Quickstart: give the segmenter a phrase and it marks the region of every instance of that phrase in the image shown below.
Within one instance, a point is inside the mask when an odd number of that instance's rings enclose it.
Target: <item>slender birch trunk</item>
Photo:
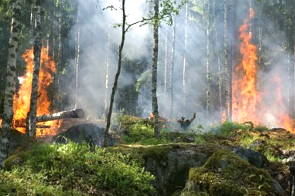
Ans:
[[[63,0],[62,0],[59,2],[58,9],[58,48],[57,53],[56,66],[57,70],[55,74],[55,87],[56,91],[55,106],[56,106],[55,109],[60,110],[65,108],[61,108],[61,102],[60,83],[60,75],[62,63],[63,54],[62,53],[62,25],[63,21],[62,14],[63,5]]]
[[[34,65],[33,74],[32,87],[30,103],[30,110],[28,114],[27,125],[27,132],[30,137],[35,137],[36,135],[36,125],[37,105],[38,94],[39,84],[39,72],[41,64],[41,51],[42,47],[41,34],[41,0],[37,0],[33,3],[35,3],[35,10],[36,16],[35,20],[34,37],[35,38],[34,43]]]
[[[175,58],[175,53],[176,37],[176,23],[175,18],[174,16],[173,23],[173,31],[172,46],[171,55],[172,59],[171,62],[170,79],[170,118],[173,118],[174,112],[174,74]]]
[[[168,56],[169,58],[168,52],[169,54],[168,50],[169,50],[168,46],[168,42],[169,32],[168,27],[167,25],[165,32],[166,32],[165,39],[165,54],[164,59],[165,57],[164,62],[164,89],[165,95],[168,91]]]
[[[289,113],[291,118],[293,119],[295,118],[294,109],[294,102],[295,90],[294,86],[295,82],[295,63],[293,55],[290,55],[293,54],[295,54],[294,52],[295,50],[294,46],[290,46],[292,51],[291,53],[289,56],[289,81],[291,85],[290,84],[289,91],[289,109]],[[294,129],[294,121],[292,124],[292,129]]]
[[[228,69],[229,67],[229,47],[228,28],[228,5],[227,0],[224,0],[224,45],[223,43],[224,51],[224,60],[223,65],[224,73],[224,82],[225,100],[226,120],[229,121],[231,121],[230,110],[231,101],[229,97],[230,97],[230,91],[229,89],[232,84],[229,78],[230,70]]]
[[[19,20],[22,6],[22,0],[15,0],[13,4],[11,24],[10,39],[9,39],[7,64],[6,75],[6,84],[4,94],[4,107],[3,114],[2,129],[0,129],[0,167],[2,166],[2,162],[8,155],[8,149],[9,145],[8,134],[9,130],[13,125],[13,96],[16,90],[16,79],[17,81],[16,72],[16,64],[18,47],[19,43],[19,39],[21,32],[21,24]]]
[[[210,58],[210,39],[211,17],[210,10],[211,12],[210,5],[210,0],[209,2],[208,0],[206,9],[207,11],[207,18],[206,35],[206,81],[207,85],[206,90],[206,107],[207,117],[209,117],[210,110],[211,104],[211,87],[210,89],[211,81],[211,75]]]
[[[110,99],[109,109],[107,117],[107,121],[106,126],[104,138],[104,146],[108,146],[109,144],[109,131],[111,123],[112,112],[115,96],[117,89],[118,82],[121,71],[122,63],[122,58],[123,50],[125,42],[126,26],[126,21],[125,4],[125,0],[122,0],[122,17],[121,36],[121,42],[119,48],[118,67],[113,86]]]
[[[78,6],[76,23],[78,26],[78,28],[76,38],[76,57],[75,62],[76,60],[75,73],[75,89],[74,104],[74,108],[77,108],[78,106],[78,102],[79,86],[79,72],[80,56],[80,28],[79,23],[80,23],[79,19],[80,15],[79,7]]]
[[[160,137],[159,122],[158,102],[157,95],[157,76],[158,58],[158,54],[159,34],[159,0],[154,0],[154,19],[155,19],[153,27],[153,38],[154,44],[153,48],[152,67],[152,108],[154,116],[154,127],[155,137],[158,138]]]
[[[229,53],[228,58],[229,56],[228,63],[228,69],[227,67],[228,73],[228,120],[231,121],[232,121],[232,84],[233,66],[232,68],[233,62],[233,41],[232,37],[231,39],[229,37],[229,33],[227,32],[228,35],[227,36],[228,44],[230,44],[228,47]],[[232,24],[233,26],[233,21],[234,19],[232,13],[232,0],[228,0],[228,19],[226,20],[230,21],[228,25],[228,29],[233,29]]]
[[[185,8],[185,22],[184,39],[184,47],[183,60],[182,77],[182,86],[183,94],[184,110],[186,110],[186,98],[187,94],[186,89],[187,88],[186,86],[187,80],[186,82],[187,74],[187,49],[188,31],[188,3],[187,1]]]
[[[109,60],[110,56],[109,58],[110,48],[110,35],[108,32],[107,37],[107,42],[106,47],[107,49],[105,59],[106,70],[105,75],[105,89],[104,106],[104,112],[103,114],[106,119],[107,113],[108,112],[106,112],[108,108],[108,101],[109,95],[108,97],[109,91],[109,71],[110,67],[109,69],[110,64]]]

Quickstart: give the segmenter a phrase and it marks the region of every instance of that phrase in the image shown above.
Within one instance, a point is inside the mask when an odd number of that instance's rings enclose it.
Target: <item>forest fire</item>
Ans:
[[[233,121],[244,122],[250,119],[256,124],[260,123],[259,122],[257,111],[257,107],[260,102],[261,98],[260,94],[257,89],[257,73],[258,69],[257,62],[257,49],[255,45],[251,43],[252,37],[252,33],[248,32],[249,28],[249,23],[251,19],[255,16],[254,10],[251,9],[248,18],[245,20],[243,25],[239,28],[241,43],[240,48],[240,52],[242,56],[241,63],[234,69],[233,78]]]
[[[19,78],[20,83],[20,87],[18,91],[14,96],[13,103],[14,117],[13,121],[14,123],[14,127],[19,131],[23,133],[26,131],[24,127],[19,127],[18,122],[22,121],[27,118],[27,115],[30,109],[30,99],[32,86],[33,68],[33,48],[25,52],[22,56],[26,64],[26,68],[25,75]],[[39,76],[39,87],[38,91],[39,93],[37,104],[37,116],[42,115],[50,113],[50,108],[51,104],[48,97],[47,89],[52,82],[53,82],[53,78],[52,74],[56,71],[56,65],[54,61],[49,57],[48,52],[48,48],[42,48],[41,53],[41,66]],[[58,121],[50,121],[46,122],[38,123],[38,125],[49,126],[53,128],[47,129],[37,129],[37,136],[39,137],[49,135],[54,135],[56,131],[55,129],[58,127],[59,123]]]
[[[258,58],[257,49],[256,45],[252,41],[252,34],[250,30],[250,21],[255,17],[255,13],[253,9],[250,9],[248,17],[244,20],[244,24],[239,28],[241,44],[240,45],[241,61],[234,69],[233,73],[232,94],[233,120],[237,122],[241,122],[252,121],[255,125],[260,125],[264,124],[268,126],[279,127],[285,128],[289,131],[293,131],[293,120],[288,114],[288,110],[284,106],[284,102],[282,94],[282,85],[280,76],[278,74],[271,78],[270,85],[271,83],[275,90],[262,90],[258,89],[258,84],[259,82],[257,76],[259,71],[257,62]],[[271,93],[274,98],[271,102],[266,102],[267,98]]]

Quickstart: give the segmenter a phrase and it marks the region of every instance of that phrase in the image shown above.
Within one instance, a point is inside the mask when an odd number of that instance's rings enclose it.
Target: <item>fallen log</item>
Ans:
[[[85,117],[85,113],[84,110],[80,109],[74,109],[74,110],[58,112],[58,113],[49,114],[47,115],[37,116],[36,119],[37,122],[42,122],[56,120],[67,118],[83,118]]]
[[[51,126],[47,125],[38,125],[37,123],[36,128],[44,129],[51,128]],[[14,127],[18,128],[25,128],[27,127],[23,124],[19,124]]]
[[[85,116],[85,114],[83,110],[81,109],[73,109],[75,110],[64,111],[56,113],[39,116],[36,117],[36,122],[43,122],[56,120],[68,118],[84,118]],[[26,121],[25,119],[21,119],[19,120],[15,120],[14,123],[14,127],[26,127]],[[41,127],[45,125],[37,125],[37,128],[43,128]],[[44,128],[48,128],[50,127],[46,127]]]

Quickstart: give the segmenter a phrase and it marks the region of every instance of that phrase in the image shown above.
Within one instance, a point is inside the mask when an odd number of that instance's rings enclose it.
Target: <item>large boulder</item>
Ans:
[[[244,148],[242,147],[235,147],[233,150],[233,152],[243,159],[247,161],[251,164],[259,168],[262,168],[268,165],[268,161],[266,157],[262,154],[253,150]]]
[[[274,180],[271,176],[266,170],[258,168],[249,164],[249,163],[230,151],[224,150],[219,150],[212,155],[202,167],[194,168],[190,170],[189,177],[184,190],[182,191],[181,196],[196,195],[225,196],[248,195],[255,195],[282,196],[286,194],[278,182]]]
[[[66,143],[70,141],[78,143],[87,143],[91,145],[99,146],[103,146],[105,129],[98,126],[98,125],[91,123],[84,123],[86,124],[82,124],[76,125],[70,128],[66,131],[60,134],[59,134],[53,138],[53,141],[57,143]]]
[[[158,195],[165,196],[171,195],[175,192],[183,189],[188,178],[189,170],[194,167],[202,166],[211,155],[217,150],[223,148],[218,145],[213,145],[209,144],[203,145],[191,144],[179,143],[177,144],[172,144],[152,145],[148,146],[136,145],[123,145],[115,147],[109,150],[113,150],[129,154],[134,158],[140,161],[145,169],[150,172],[156,177],[156,181],[155,186],[158,192]]]

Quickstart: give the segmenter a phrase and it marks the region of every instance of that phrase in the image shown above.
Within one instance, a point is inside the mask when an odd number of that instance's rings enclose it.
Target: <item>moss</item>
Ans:
[[[70,191],[63,190],[60,186],[49,185],[45,183],[43,178],[42,175],[34,174],[33,174],[29,171],[20,171],[14,172],[0,171],[0,195],[9,195],[14,196],[12,195],[19,196],[25,195],[40,196],[38,195],[47,196],[65,196],[69,195],[78,196],[84,196],[89,195],[74,190]]]
[[[260,126],[256,126],[254,129],[254,131],[263,132],[265,132],[269,130],[266,126],[258,125]]]
[[[144,171],[140,164],[133,160],[129,156],[116,152],[108,152],[103,149],[97,148],[91,150],[88,145],[70,143],[65,145],[44,145],[38,146],[26,152],[19,153],[8,158],[5,162],[6,175],[13,176],[13,181],[7,185],[18,188],[14,182],[20,182],[25,181],[29,184],[24,187],[26,192],[29,192],[26,188],[35,187],[34,184],[39,183],[36,187],[40,187],[40,190],[47,189],[51,186],[56,187],[64,191],[74,191],[92,195],[100,195],[97,193],[108,193],[115,195],[136,195],[139,193],[146,193],[142,195],[151,195],[155,192],[153,185],[154,177],[148,172]],[[36,182],[34,179],[38,179]]]
[[[213,196],[216,195],[220,196],[251,195],[270,195],[275,192],[272,187],[273,182],[271,176],[265,170],[256,168],[229,151],[221,150],[214,153],[207,161],[202,167],[191,169],[189,175],[189,181],[184,193],[188,191],[194,191],[196,192],[201,191]]]
[[[208,131],[217,135],[227,136],[231,134],[235,131],[240,130],[248,130],[252,127],[246,124],[241,124],[227,121],[220,125],[213,127]]]

